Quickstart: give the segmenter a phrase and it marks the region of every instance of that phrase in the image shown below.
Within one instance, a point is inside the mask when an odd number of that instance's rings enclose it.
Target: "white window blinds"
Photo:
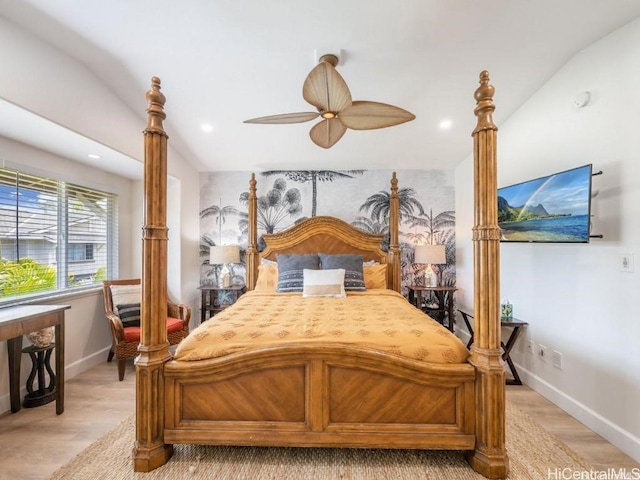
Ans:
[[[116,195],[72,184],[0,167],[0,302],[18,297],[44,294],[91,285],[100,284],[103,279],[117,277],[117,240]]]

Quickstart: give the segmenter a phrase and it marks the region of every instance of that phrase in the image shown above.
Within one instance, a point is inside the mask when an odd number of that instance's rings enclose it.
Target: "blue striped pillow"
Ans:
[[[366,291],[363,269],[363,256],[355,254],[344,254],[332,255],[320,253],[319,256],[322,270],[331,269],[344,269],[345,273],[344,286],[346,291]]]
[[[304,269],[315,270],[319,270],[319,259],[317,254],[293,254],[289,255],[281,254],[276,254],[276,258],[278,266],[278,281],[277,292],[303,292],[303,273]]]

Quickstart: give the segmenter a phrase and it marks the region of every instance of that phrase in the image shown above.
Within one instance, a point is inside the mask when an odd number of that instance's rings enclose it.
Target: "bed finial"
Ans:
[[[164,107],[166,100],[164,94],[160,91],[161,87],[161,80],[157,77],[153,76],[151,80],[151,89],[145,94],[148,102],[148,106],[146,111],[148,115],[148,122],[146,131],[162,134],[166,136],[163,126],[163,120],[167,117],[164,111]]]
[[[495,92],[495,88],[491,85],[490,86],[489,72],[485,70],[480,73],[479,78],[480,86],[475,90],[474,95],[477,104],[474,113],[477,118],[477,125],[473,133],[478,131],[490,129],[497,130],[497,128],[493,121],[492,114],[495,109],[495,106],[493,102],[493,96]]]

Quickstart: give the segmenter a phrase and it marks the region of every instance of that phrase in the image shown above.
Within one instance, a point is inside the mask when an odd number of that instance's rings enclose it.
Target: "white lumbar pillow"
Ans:
[[[344,285],[345,269],[339,269],[317,270],[303,269],[303,297],[332,297],[341,298],[346,296]]]
[[[117,310],[118,305],[141,303],[141,285],[110,285],[114,313],[119,314]]]

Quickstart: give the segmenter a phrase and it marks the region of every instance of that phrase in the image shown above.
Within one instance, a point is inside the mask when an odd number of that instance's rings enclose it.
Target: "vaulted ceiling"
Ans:
[[[0,0],[0,14],[83,62],[127,104],[140,105],[141,92],[148,90],[151,76],[160,76],[168,101],[166,126],[173,146],[200,171],[230,170],[295,169],[453,168],[471,152],[470,133],[474,125],[472,96],[481,70],[488,69],[497,88],[495,119],[499,125],[581,49],[640,15],[640,2],[629,0],[354,0],[303,1],[299,0],[117,0],[84,2],[79,0]],[[242,123],[248,118],[290,112],[314,111],[302,98],[302,83],[316,61],[316,54],[341,53],[338,72],[345,78],[354,99],[379,101],[399,106],[417,115],[415,120],[395,127],[366,131],[350,131],[328,151],[313,144],[307,135],[314,122],[286,125],[252,125]],[[452,124],[447,130],[439,126],[446,119]],[[211,125],[209,133],[202,130],[203,124]]]

